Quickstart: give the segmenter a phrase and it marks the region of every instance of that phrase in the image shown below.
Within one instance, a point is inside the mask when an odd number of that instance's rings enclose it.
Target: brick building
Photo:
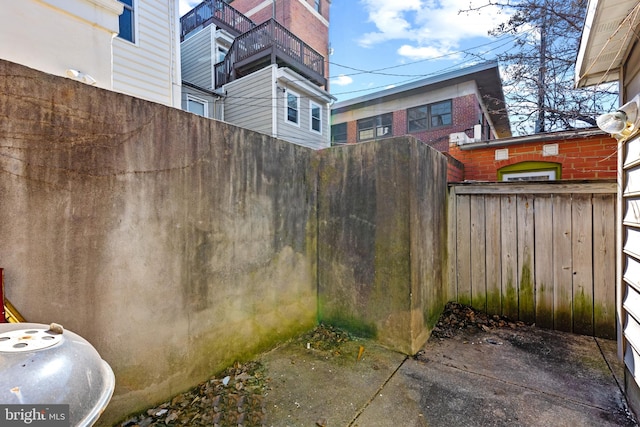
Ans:
[[[510,181],[615,179],[617,164],[617,143],[613,138],[598,129],[586,129],[584,130],[555,132],[496,140],[464,143],[453,135],[449,147],[449,182],[472,181]]]
[[[331,0],[229,0],[228,3],[241,12],[255,23],[260,24],[272,18],[296,35],[326,59],[329,55],[329,11]],[[329,76],[329,63],[325,61],[325,76]]]
[[[491,61],[443,74],[349,100],[336,103],[331,110],[332,124],[332,144],[354,143],[408,134],[445,153],[449,148],[449,134],[460,133],[470,138],[486,140],[509,137],[511,134],[497,62]]]

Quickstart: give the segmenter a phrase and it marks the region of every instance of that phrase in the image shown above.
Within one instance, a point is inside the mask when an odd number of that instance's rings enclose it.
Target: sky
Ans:
[[[496,58],[496,53],[512,47],[512,39],[506,36],[502,38],[489,37],[487,32],[508,19],[508,15],[494,6],[487,6],[488,0],[332,0],[330,8],[330,45],[333,53],[329,56],[330,66],[330,91],[339,102],[377,91],[433,76]],[[179,0],[181,16],[200,2],[199,0]],[[471,6],[483,6],[478,10],[460,13]]]

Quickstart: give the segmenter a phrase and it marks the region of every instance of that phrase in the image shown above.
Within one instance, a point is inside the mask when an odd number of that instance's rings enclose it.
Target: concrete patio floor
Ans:
[[[623,382],[623,368],[616,356],[616,343],[612,341],[541,329],[529,326],[496,328],[485,331],[473,327],[460,330],[453,337],[442,339],[433,337],[415,357],[409,357],[384,348],[371,341],[358,339],[342,343],[336,348],[324,351],[311,349],[297,341],[291,341],[257,358],[264,366],[270,382],[265,400],[267,426],[361,426],[573,426],[636,426],[636,422],[628,410],[620,386]]]

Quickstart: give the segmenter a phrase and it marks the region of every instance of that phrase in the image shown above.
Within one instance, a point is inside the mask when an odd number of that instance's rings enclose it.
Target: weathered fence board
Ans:
[[[470,196],[461,196],[457,203],[457,236],[459,236],[456,246],[456,268],[457,284],[456,288],[458,300],[464,304],[471,304],[471,248],[469,238],[471,220],[470,219]]]
[[[517,252],[517,220],[516,195],[505,195],[501,201],[501,220],[502,230],[501,234],[502,270],[502,302],[503,300],[502,314],[514,319],[518,318]]]
[[[480,198],[471,198],[470,203],[471,235],[471,254],[478,255],[471,258],[471,292],[472,306],[484,311],[486,308],[486,291],[485,260],[486,256],[485,233],[485,212],[484,199]]]
[[[455,220],[455,226],[450,228],[450,282],[448,288],[453,294],[451,299],[497,314],[554,329],[609,338],[615,337],[615,183],[609,182],[561,184],[557,183],[479,184],[450,185],[450,218]]]
[[[536,197],[534,226],[535,230],[535,236],[534,247],[539,249],[536,253],[536,261],[534,274],[535,280],[536,310],[535,314],[537,326],[552,329],[554,326],[554,276],[552,267],[554,263],[553,240],[553,201],[550,195],[542,195]]]
[[[572,307],[572,270],[571,247],[572,234],[571,221],[571,197],[566,195],[554,197],[553,234],[553,244],[554,260],[553,264],[554,284],[554,329],[565,331],[571,331],[573,318]]]
[[[572,238],[573,278],[573,311],[574,315],[573,324],[573,331],[582,334],[593,335],[593,271],[592,266],[600,260],[593,260],[592,205],[592,195],[573,195],[572,212],[572,222],[573,234]]]
[[[486,308],[487,312],[500,313],[502,305],[501,280],[501,264],[500,249],[501,239],[500,216],[500,196],[485,195],[486,227],[486,257],[485,261],[486,269],[486,285],[487,301]]]
[[[518,230],[517,235],[518,257],[517,261],[518,269],[518,302],[519,318],[524,321],[530,323],[535,321],[534,283],[533,281],[534,255],[534,198],[530,195],[523,194],[517,196],[517,212]]]
[[[615,195],[594,195],[593,218],[593,258],[600,262],[594,262],[594,335],[611,339],[616,339],[615,322],[616,316],[614,306],[605,302],[615,300],[615,283],[609,279],[615,276],[615,236],[611,234],[610,229],[611,218],[615,218],[615,208],[616,199]]]

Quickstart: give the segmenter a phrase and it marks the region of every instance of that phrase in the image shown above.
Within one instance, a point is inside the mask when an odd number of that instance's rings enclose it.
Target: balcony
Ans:
[[[234,36],[244,33],[255,27],[255,23],[240,12],[235,9],[222,0],[205,0],[182,17],[180,18],[181,30],[181,41],[184,41],[185,36],[196,29],[203,28],[213,23],[218,27],[224,29]]]
[[[326,87],[327,82],[324,73],[324,57],[317,52],[273,19],[259,25],[236,37],[227,55],[223,61],[215,65],[216,88],[272,64],[288,67],[305,77],[318,86]]]

